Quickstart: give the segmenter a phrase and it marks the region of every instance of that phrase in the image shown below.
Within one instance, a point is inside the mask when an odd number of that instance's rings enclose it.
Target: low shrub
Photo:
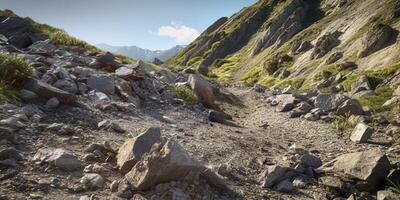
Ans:
[[[172,86],[172,91],[181,99],[182,99],[187,102],[191,104],[196,104],[197,102],[197,98],[193,92],[192,90],[191,90],[187,87],[183,85],[179,85],[181,86]]]

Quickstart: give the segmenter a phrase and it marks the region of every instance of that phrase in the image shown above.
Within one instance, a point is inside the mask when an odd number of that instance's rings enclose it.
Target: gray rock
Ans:
[[[104,179],[101,175],[93,173],[87,173],[81,178],[80,183],[84,185],[84,187],[90,190],[102,189],[104,183]]]
[[[302,102],[298,104],[297,108],[305,113],[310,112],[313,107],[308,103],[306,102]]]
[[[284,167],[280,165],[276,165],[272,166],[268,166],[266,170],[262,173],[261,179],[262,181],[262,187],[271,188],[277,184],[285,179],[287,177],[285,176],[290,170],[290,168]]]
[[[361,105],[357,100],[353,99],[348,99],[340,105],[337,109],[336,114],[340,116],[344,116],[359,115],[363,115],[364,113],[364,111]]]
[[[132,68],[126,67],[122,67],[118,68],[115,72],[115,74],[119,77],[120,77],[124,79],[129,79],[133,77],[134,77],[134,70]]]
[[[0,145],[0,160],[4,160],[11,159],[18,160],[22,158],[19,154],[16,149],[12,147],[8,147],[3,145]]]
[[[399,200],[400,198],[400,194],[398,193],[396,193],[390,190],[385,190],[381,191],[378,191],[377,194],[377,200]]]
[[[305,167],[317,168],[321,166],[322,166],[322,162],[321,159],[314,155],[310,154],[304,154],[300,159],[300,164],[304,166]]]
[[[17,129],[21,129],[26,128],[27,125],[25,123],[21,122],[21,120],[15,117],[11,117],[1,120],[0,121],[0,125],[6,126],[12,128]]]
[[[334,53],[330,56],[329,57],[326,61],[325,63],[328,65],[331,64],[335,63],[337,61],[343,57],[343,53],[341,52],[336,52]]]
[[[25,85],[25,89],[29,90],[37,94],[40,98],[47,99],[55,97],[62,103],[72,103],[76,102],[77,98],[75,95],[68,92],[64,91],[45,83],[38,80],[33,79],[29,79],[26,83]]]
[[[62,79],[58,79],[53,85],[53,86],[62,90],[73,94],[77,94],[79,91],[77,84],[74,81],[70,80]]]
[[[328,112],[337,109],[337,108],[340,104],[346,100],[346,97],[342,96],[343,95],[327,94],[320,94],[315,98],[315,102],[314,103],[317,108],[321,109],[322,112]]]
[[[60,104],[59,100],[55,97],[50,99],[46,102],[45,107],[45,108],[49,109],[53,109],[57,108]]]
[[[274,189],[279,192],[290,193],[294,192],[295,190],[296,192],[296,188],[292,185],[294,184],[289,180],[286,180],[282,181],[278,184],[276,185]]]
[[[144,190],[149,189],[160,183],[163,183],[173,181],[177,181],[185,179],[187,182],[192,183],[199,177],[206,181],[207,184],[218,189],[226,189],[225,183],[215,174],[195,160],[177,143],[172,140],[168,140],[162,147],[161,145],[158,149],[154,149],[151,154],[145,154],[136,164],[131,170],[130,172],[125,175],[126,180],[130,183],[135,190]]]
[[[203,79],[198,75],[194,74],[190,74],[188,79],[188,83],[190,87],[196,95],[201,103],[205,106],[208,107],[213,107],[216,99],[214,94],[214,90],[211,84],[207,81]]]
[[[315,45],[315,47],[311,55],[311,59],[317,59],[322,57],[331,51],[332,49],[340,44],[340,40],[338,38],[341,34],[341,33],[337,31],[333,33],[329,33],[325,35],[324,35],[318,39]]]
[[[264,86],[259,84],[255,84],[252,89],[253,90],[256,92],[260,93],[264,93],[265,92],[267,88]]]
[[[104,120],[98,123],[98,127],[104,129],[108,130],[110,129],[115,131],[116,132],[120,133],[124,133],[127,131],[123,129],[118,123],[110,121],[111,120]]]
[[[293,101],[289,101],[288,100],[280,102],[276,108],[276,111],[279,112],[287,112],[291,111],[294,107],[294,105]]]
[[[128,140],[120,147],[117,157],[117,164],[119,168],[122,173],[126,173],[130,171],[135,164],[141,159],[144,153],[148,153],[151,149],[154,144],[158,143],[162,143],[163,141],[161,137],[161,133],[159,128],[149,128],[148,130],[136,137]]]
[[[109,71],[115,71],[121,64],[121,63],[117,61],[113,54],[109,53],[111,52],[107,52],[104,54],[99,56],[96,60],[96,61],[100,66],[100,67],[105,69]]]
[[[350,140],[357,143],[366,143],[368,140],[372,135],[374,131],[374,130],[365,124],[363,123],[358,123],[356,127],[354,129],[351,135]]]
[[[115,91],[115,80],[112,76],[108,75],[99,74],[95,74],[95,75],[90,76],[87,82],[87,85],[90,89],[95,90],[99,92],[102,92],[106,94],[113,94]]]
[[[395,43],[398,33],[398,31],[392,28],[388,25],[379,23],[379,24],[372,26],[371,30],[367,33],[363,39],[363,45],[362,49],[359,54],[359,58],[362,58],[370,55],[378,51]]]
[[[20,92],[20,97],[23,101],[30,102],[34,102],[38,100],[39,98],[37,94],[33,92],[28,90],[22,89]]]
[[[80,168],[81,168],[81,163],[73,153],[64,149],[59,148],[55,149],[51,148],[42,148],[37,151],[37,152],[34,157],[33,160],[41,163],[47,163],[53,165],[58,168],[67,171],[74,171]]]
[[[309,121],[316,121],[320,119],[320,116],[318,114],[308,113],[304,116],[304,120],[305,119]]]
[[[88,95],[88,98],[91,100],[96,102],[97,101],[107,101],[111,100],[110,97],[103,93],[102,92],[90,91]]]
[[[221,123],[221,124],[225,122],[225,114],[221,112],[214,110],[209,110],[208,115],[208,119],[212,122]]]
[[[354,94],[355,94],[361,91],[371,91],[372,89],[372,88],[369,81],[367,76],[363,75],[355,82],[351,85],[351,93]]]
[[[322,166],[321,170],[327,172],[332,172],[341,177],[345,179],[350,179],[359,181],[354,185],[358,190],[365,191],[377,191],[385,185],[387,175],[390,173],[391,165],[386,155],[379,150],[380,149],[375,148],[367,151],[358,152],[354,153],[350,153],[342,155],[336,158],[332,161]]]

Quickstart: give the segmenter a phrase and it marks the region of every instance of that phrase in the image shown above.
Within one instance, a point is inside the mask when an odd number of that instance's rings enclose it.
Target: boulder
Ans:
[[[300,53],[305,52],[311,49],[314,46],[309,42],[311,41],[300,41],[296,43],[292,46],[292,52],[297,54]]]
[[[22,89],[21,91],[20,89],[19,95],[20,93],[20,97],[23,101],[28,102],[34,102],[38,100],[39,98],[37,94],[33,92],[28,90]]]
[[[354,129],[351,135],[350,140],[357,143],[366,143],[368,140],[372,135],[374,131],[374,130],[365,124],[363,123],[359,123]]]
[[[190,87],[194,92],[202,104],[207,107],[212,107],[214,106],[215,98],[216,100],[213,90],[214,90],[211,84],[207,81],[203,79],[198,75],[194,74],[190,74],[188,79],[188,83]]]
[[[400,198],[400,194],[392,191],[390,190],[381,190],[383,191],[378,191],[377,194],[377,200],[399,200]]]
[[[320,167],[321,165],[322,167],[322,163],[321,159],[314,155],[310,154],[306,153],[308,154],[304,154],[300,159],[299,165],[300,164],[304,167],[310,167],[315,169]]]
[[[262,173],[261,177],[262,183],[262,187],[268,188],[272,188],[276,185],[282,181],[286,178],[286,174],[291,170],[290,168],[279,165],[275,165],[271,166],[268,166],[266,170]]]
[[[115,80],[113,76],[102,74],[93,74],[95,75],[91,75],[87,81],[87,85],[90,89],[95,90],[99,92],[102,92],[106,94],[113,94],[115,91]]]
[[[43,82],[32,78],[27,81],[25,85],[25,89],[29,90],[35,93],[41,98],[45,99],[49,99],[55,97],[62,103],[66,103],[67,104],[76,102],[77,98],[75,95],[57,88]]]
[[[45,108],[49,109],[53,109],[57,108],[60,104],[60,102],[56,97],[52,97],[54,98],[50,98],[47,102],[46,101]]]
[[[101,68],[104,68],[109,71],[115,71],[121,64],[121,63],[117,61],[113,54],[109,52],[107,52],[104,54],[99,56],[96,60],[101,66]]]
[[[379,150],[380,149],[375,148],[370,150],[359,152],[345,154],[338,157],[321,167],[322,171],[328,172],[332,172],[341,177],[345,179],[352,179],[356,181],[355,187],[362,191],[376,191],[383,187],[386,182],[386,178],[390,171],[391,165],[386,155]]]
[[[80,168],[81,168],[81,163],[73,153],[64,149],[59,148],[55,149],[51,148],[42,148],[37,151],[37,152],[33,158],[33,161],[36,161],[40,163],[47,163],[65,171],[74,171]]]
[[[364,115],[364,111],[361,105],[357,100],[353,99],[349,99],[345,101],[337,108],[336,113],[337,115],[342,116],[360,115]]]
[[[125,67],[126,66],[122,67],[121,67],[116,70],[115,69],[115,74],[119,77],[125,79],[130,79],[134,77],[134,72],[133,68]]]
[[[128,139],[120,148],[117,157],[117,164],[119,168],[122,173],[126,173],[130,171],[135,164],[140,160],[144,153],[148,153],[151,149],[154,144],[158,143],[162,143],[161,133],[159,128],[149,128],[148,130],[138,136],[134,138]]]
[[[369,80],[367,76],[363,75],[355,82],[351,85],[351,93],[354,94],[355,94],[361,91],[368,91],[372,90],[372,88],[370,84]]]
[[[367,33],[363,39],[362,45],[363,45],[362,49],[359,54],[359,58],[362,58],[370,55],[374,53],[395,43],[398,33],[399,32],[388,25],[379,23],[371,28],[371,30]]]
[[[61,80],[57,80],[53,85],[53,86],[62,90],[73,94],[77,94],[79,91],[79,89],[77,85],[74,81],[65,79],[59,79]]]
[[[311,59],[317,59],[322,57],[331,51],[332,49],[340,44],[340,40],[338,38],[341,34],[342,33],[335,31],[337,32],[331,33],[327,33],[329,34],[324,35],[318,39],[316,43],[313,51],[311,55]]]
[[[93,190],[102,188],[104,183],[104,179],[101,175],[94,173],[87,173],[81,178],[80,182],[86,189]]]
[[[221,112],[214,110],[209,110],[208,115],[208,119],[212,122],[221,123],[221,124],[225,122],[225,114]]]
[[[209,171],[197,161],[191,158],[187,152],[177,143],[173,140],[169,140],[158,150],[153,151],[151,154],[147,154],[134,166],[130,172],[125,175],[125,177],[130,184],[132,184],[133,188],[137,190],[146,190],[158,184],[185,179],[187,181],[191,180],[190,177],[202,177],[206,179],[211,186],[212,184],[204,173],[204,172]]]
[[[282,181],[278,184],[276,185],[274,189],[279,192],[287,193],[291,193],[295,191],[296,191],[296,189],[291,181],[287,179],[287,180]]]
[[[334,53],[330,56],[329,57],[326,61],[325,63],[328,65],[331,64],[335,63],[337,61],[343,57],[343,53],[341,52],[336,52]]]
[[[319,94],[315,99],[314,105],[318,108],[323,112],[328,112],[337,109],[340,104],[346,100],[346,97],[336,94]]]

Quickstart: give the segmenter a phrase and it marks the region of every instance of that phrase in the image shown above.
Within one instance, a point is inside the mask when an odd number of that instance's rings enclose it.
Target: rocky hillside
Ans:
[[[211,26],[197,39],[176,56],[168,61],[174,65],[197,67],[201,73],[222,82],[233,82],[240,81],[248,85],[258,83],[271,87],[285,88],[291,85],[291,90],[304,91],[317,88],[327,92],[331,91],[343,93],[359,98],[363,105],[372,107],[376,110],[386,110],[392,108],[381,106],[390,100],[386,105],[392,102],[399,102],[399,98],[391,99],[398,94],[400,64],[400,41],[399,37],[400,23],[400,2],[396,0],[261,0],[255,4],[242,10],[229,18],[221,18]],[[361,81],[365,76],[368,86],[360,95],[352,86],[356,81]]]
[[[145,49],[135,46],[113,46],[105,44],[98,44],[96,46],[103,50],[108,51],[115,53],[124,55],[134,59],[142,60],[146,61],[153,62],[156,58],[162,61],[166,61],[167,60],[175,55],[185,47],[186,46],[178,45],[166,50],[151,50]]]
[[[293,85],[284,89],[266,87],[260,84],[250,87],[240,84],[219,84],[189,68],[179,71],[165,64],[161,66],[102,51],[87,43],[68,35],[65,31],[18,16],[7,10],[0,12],[0,199],[71,199],[90,200],[113,199],[156,200],[238,200],[254,199],[313,200],[400,199],[400,116],[396,109],[398,97],[392,88],[398,81],[397,66],[362,72],[355,62],[339,66],[346,68],[339,72],[327,71],[321,74],[323,81],[318,83],[319,90],[303,92],[293,91]],[[212,45],[218,50],[209,56],[216,58],[228,52],[236,56],[250,41],[259,44],[246,51],[249,61],[271,48],[281,48],[289,36],[324,19],[318,1],[293,1],[260,2],[250,8],[257,11],[245,9],[231,19],[222,18],[201,36],[217,34],[224,23],[233,23],[237,17],[248,22],[231,24],[224,34],[216,37],[222,46]],[[314,49],[308,54],[315,59],[322,59],[327,46],[340,43],[338,31],[326,34],[316,41],[324,48],[310,42],[297,43],[292,47],[298,54],[281,55],[273,58],[268,66],[276,67],[279,81],[284,81],[282,68],[288,69],[286,78],[294,75],[289,70],[302,57],[304,49]],[[393,25],[377,25],[378,32],[368,32],[366,37],[377,39],[368,50],[360,52],[360,59],[367,58],[387,49],[375,49],[382,44],[379,38],[392,37]],[[362,105],[355,98],[364,97],[380,109],[395,111],[378,113]],[[269,32],[281,27],[280,22],[288,25],[293,32]],[[254,41],[252,37],[258,29],[270,30]],[[273,21],[266,25],[263,21],[267,16],[280,18],[281,22]],[[337,94],[349,85],[349,95]],[[228,64],[239,64],[231,61],[222,63],[221,70]],[[393,96],[384,107],[381,101]],[[302,87],[310,78],[303,80],[297,89]],[[341,6],[355,4],[341,1]],[[325,91],[328,86],[333,88],[330,94]],[[298,20],[296,16],[304,17],[308,20]],[[277,36],[281,42],[269,39]],[[334,53],[335,58],[346,53]],[[204,64],[212,60],[199,59]],[[201,72],[206,72],[208,68],[200,67]],[[223,50],[224,44],[232,47]],[[371,48],[377,51],[371,54]]]

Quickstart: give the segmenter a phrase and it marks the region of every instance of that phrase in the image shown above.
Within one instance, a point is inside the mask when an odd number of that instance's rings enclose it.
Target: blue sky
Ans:
[[[122,46],[133,45],[154,50],[157,49],[166,49],[178,44],[187,44],[216,20],[224,16],[230,16],[244,7],[254,3],[258,0],[0,0],[0,9],[10,9],[21,16],[29,16],[38,22],[45,23],[64,29],[70,34],[93,44],[104,43]]]

